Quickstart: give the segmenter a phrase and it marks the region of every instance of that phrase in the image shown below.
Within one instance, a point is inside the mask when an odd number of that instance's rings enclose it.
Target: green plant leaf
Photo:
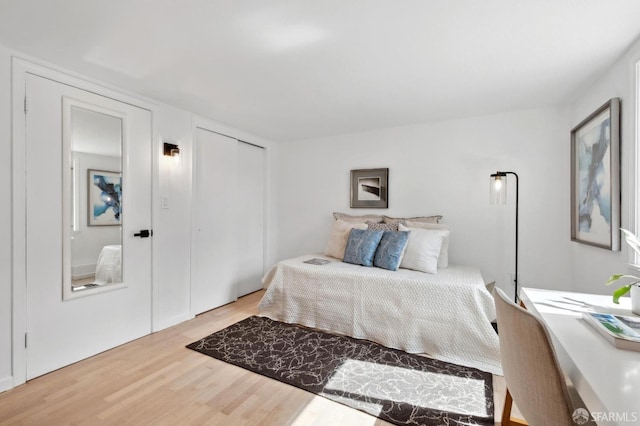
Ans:
[[[614,291],[613,296],[613,303],[618,304],[619,304],[619,299],[630,291],[630,288],[637,283],[632,283],[621,287]]]
[[[605,285],[609,285],[618,280],[622,278],[630,278],[635,280],[640,281],[640,277],[637,277],[633,275],[623,274],[613,274],[608,280],[605,284]]]

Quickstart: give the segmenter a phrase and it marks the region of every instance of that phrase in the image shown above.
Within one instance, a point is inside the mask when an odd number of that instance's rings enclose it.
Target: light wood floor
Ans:
[[[240,320],[257,313],[257,305],[264,292],[260,291],[244,297],[233,303],[200,315],[192,320],[142,338],[30,381],[24,385],[0,394],[0,425],[259,425],[263,426],[296,425],[388,425],[389,423],[307,392],[184,348],[190,343]],[[504,398],[504,382],[501,377],[494,377],[497,420],[501,411]]]

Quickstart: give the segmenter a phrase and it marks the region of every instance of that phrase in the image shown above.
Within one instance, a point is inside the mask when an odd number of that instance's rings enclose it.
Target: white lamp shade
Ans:
[[[506,204],[507,182],[506,175],[498,173],[491,175],[490,180],[490,205],[502,204]]]

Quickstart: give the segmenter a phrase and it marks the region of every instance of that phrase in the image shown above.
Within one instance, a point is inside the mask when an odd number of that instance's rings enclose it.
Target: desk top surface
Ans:
[[[529,311],[542,318],[550,332],[561,365],[571,380],[590,412],[604,413],[602,419],[598,424],[640,424],[640,352],[617,349],[582,319],[583,312],[602,312],[632,316],[629,298],[622,298],[620,305],[613,304],[611,296],[578,293],[528,288],[523,288],[520,293],[521,299]]]

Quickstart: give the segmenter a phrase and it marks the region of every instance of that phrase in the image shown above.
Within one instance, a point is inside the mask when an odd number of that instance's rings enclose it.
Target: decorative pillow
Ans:
[[[400,264],[408,242],[410,232],[384,231],[382,238],[375,253],[373,265],[377,267],[394,271],[398,270]]]
[[[410,269],[428,273],[437,273],[438,258],[444,237],[444,233],[449,231],[418,229],[412,229],[410,233],[406,249],[400,265],[401,268]],[[401,226],[401,229],[405,227]]]
[[[354,228],[361,229],[367,229],[367,225],[364,223],[350,223],[340,220],[336,220],[332,226],[329,240],[325,249],[324,254],[338,259],[343,259],[346,246],[350,231]]]
[[[373,261],[376,250],[382,238],[384,231],[376,230],[370,230],[352,229],[350,232],[346,247],[344,254],[343,262],[365,266],[373,266]]]
[[[368,229],[371,230],[395,231],[398,231],[398,227],[399,223],[378,223],[368,220],[365,222],[368,226]]]
[[[438,268],[444,268],[448,267],[448,254],[450,238],[450,233],[450,229],[448,225],[440,224],[429,223],[413,222],[408,221],[403,223],[406,227],[404,230],[417,229],[426,229],[441,230],[445,230],[449,231],[445,236],[440,253],[438,260]]]
[[[333,215],[336,220],[341,220],[352,223],[363,223],[369,220],[374,222],[379,223],[383,222],[383,216],[379,215],[370,215],[354,216],[338,212],[334,212]]]
[[[431,216],[422,217],[402,218],[394,218],[386,216],[383,216],[384,223],[395,223],[405,221],[409,221],[425,223],[438,223],[444,217],[440,215],[435,215]]]

